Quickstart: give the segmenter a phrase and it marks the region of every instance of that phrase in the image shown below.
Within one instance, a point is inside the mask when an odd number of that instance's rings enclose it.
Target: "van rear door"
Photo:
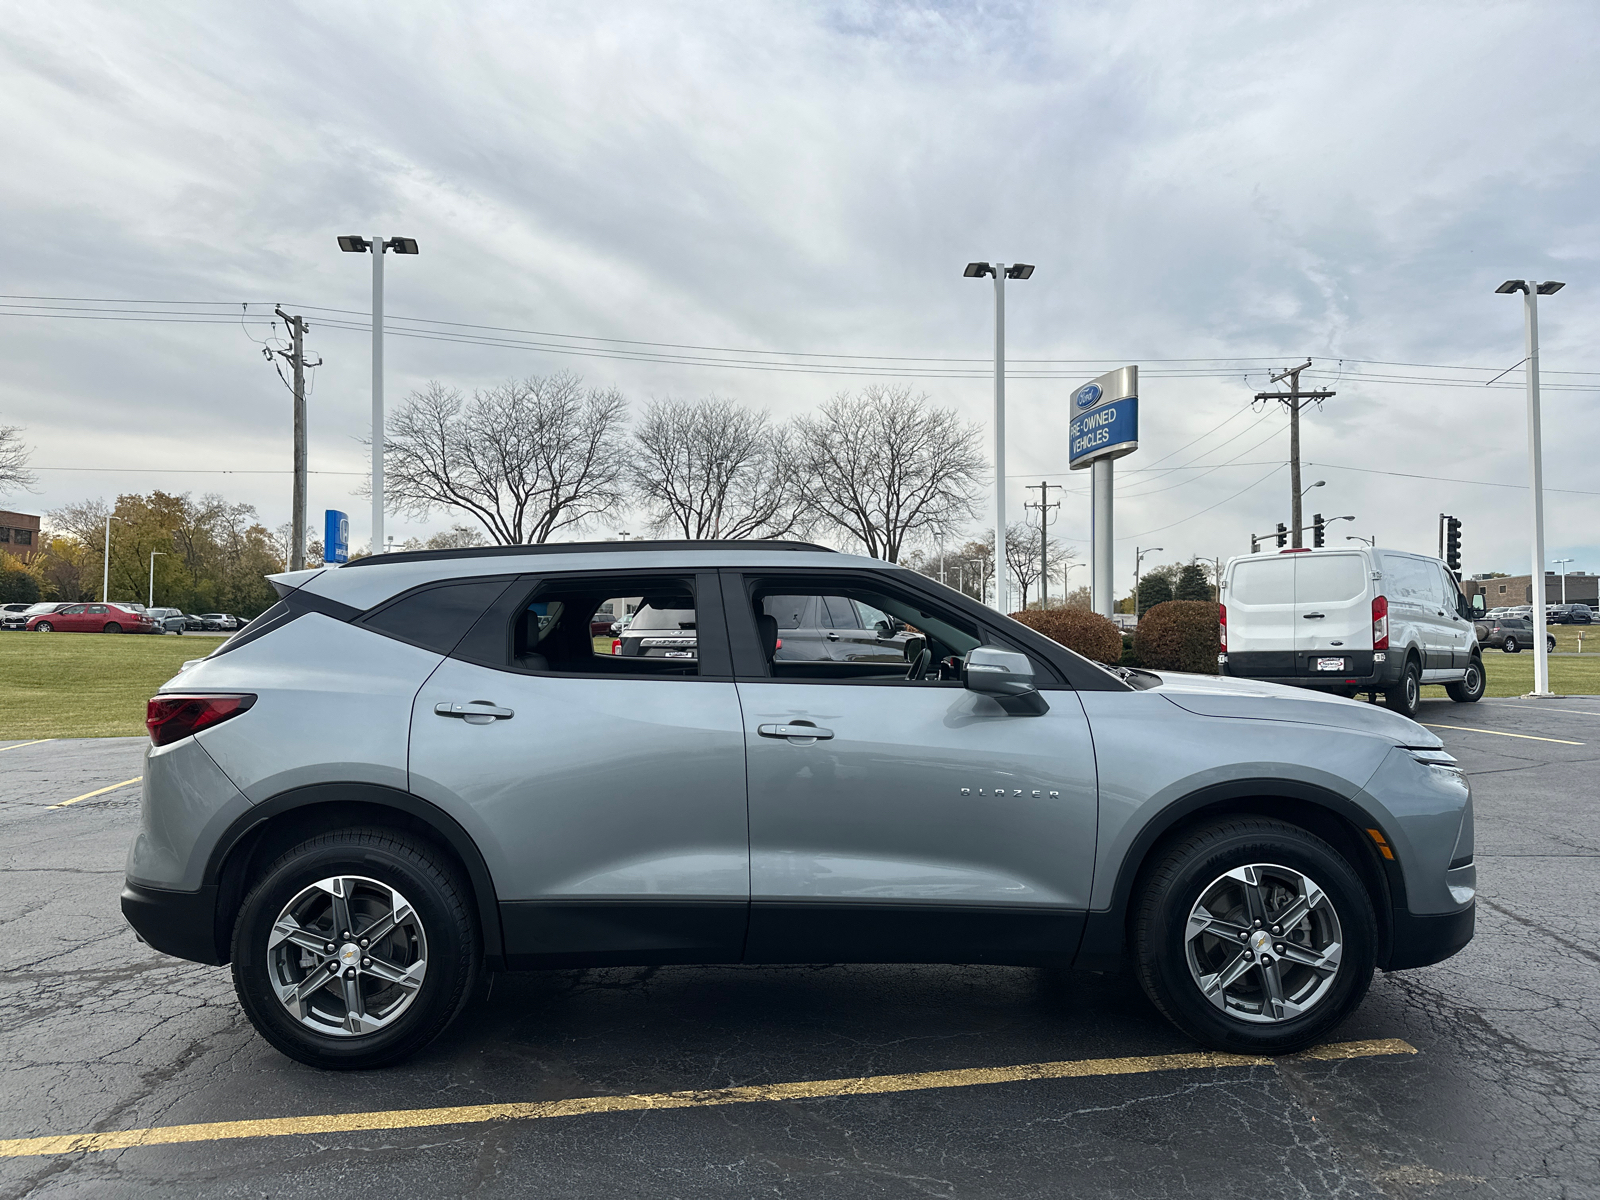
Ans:
[[[1354,671],[1351,650],[1371,651],[1371,616],[1365,560],[1358,551],[1295,555],[1295,620],[1298,675],[1334,675]]]
[[[1228,656],[1250,655],[1239,663],[1251,676],[1291,676],[1295,674],[1295,561],[1299,554],[1236,560],[1229,576],[1225,602],[1228,612]]]

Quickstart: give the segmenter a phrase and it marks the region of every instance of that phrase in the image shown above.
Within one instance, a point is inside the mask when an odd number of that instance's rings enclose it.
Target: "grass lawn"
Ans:
[[[0,635],[0,740],[64,737],[128,736],[144,734],[145,703],[161,685],[176,674],[182,662],[206,656],[220,644],[220,639],[204,637],[59,633],[45,635],[16,632]]]
[[[1600,636],[1586,639],[1585,651],[1581,656],[1560,654],[1564,648],[1559,630],[1567,627],[1557,627],[1558,654],[1549,658],[1550,688],[1556,694],[1581,695],[1600,695]],[[1520,696],[1532,691],[1535,655],[1528,649],[1514,655],[1490,648],[1483,656],[1486,679],[1486,697]],[[1444,695],[1444,688],[1425,686],[1422,695]]]

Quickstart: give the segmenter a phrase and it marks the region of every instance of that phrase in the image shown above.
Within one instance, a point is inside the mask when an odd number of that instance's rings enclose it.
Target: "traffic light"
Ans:
[[[1276,527],[1276,535],[1275,533],[1277,547],[1281,549],[1287,546],[1288,538],[1288,532],[1286,524],[1279,522]]]
[[[1325,530],[1326,524],[1321,514],[1314,514],[1312,523],[1313,535],[1313,548],[1323,548],[1325,544]]]
[[[1461,572],[1461,535],[1461,521],[1453,516],[1446,516],[1446,562],[1450,570],[1459,577]]]
[[[1256,554],[1260,553],[1259,537],[1253,534],[1250,536],[1251,544],[1251,554]]]

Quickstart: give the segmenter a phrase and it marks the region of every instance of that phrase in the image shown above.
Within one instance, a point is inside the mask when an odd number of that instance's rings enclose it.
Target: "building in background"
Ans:
[[[29,563],[40,549],[41,516],[0,510],[0,551],[8,554],[25,564]]]
[[[1465,580],[1462,584],[1463,592],[1471,603],[1475,594],[1483,594],[1482,608],[1487,609],[1531,604],[1532,600],[1531,575],[1524,575]],[[1583,572],[1571,572],[1564,577],[1566,603],[1586,603],[1592,607],[1600,603],[1600,575]],[[1545,591],[1547,605],[1562,603],[1563,575],[1546,571]]]

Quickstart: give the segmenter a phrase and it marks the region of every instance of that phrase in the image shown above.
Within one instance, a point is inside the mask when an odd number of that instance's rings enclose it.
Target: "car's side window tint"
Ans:
[[[442,654],[449,654],[482,614],[506,589],[508,582],[504,577],[455,581],[424,587],[393,600],[360,619],[358,623],[375,631]]]
[[[691,676],[699,675],[699,628],[696,590],[693,578],[646,576],[605,578],[565,578],[543,581],[534,587],[514,619],[511,666],[538,673]]]

